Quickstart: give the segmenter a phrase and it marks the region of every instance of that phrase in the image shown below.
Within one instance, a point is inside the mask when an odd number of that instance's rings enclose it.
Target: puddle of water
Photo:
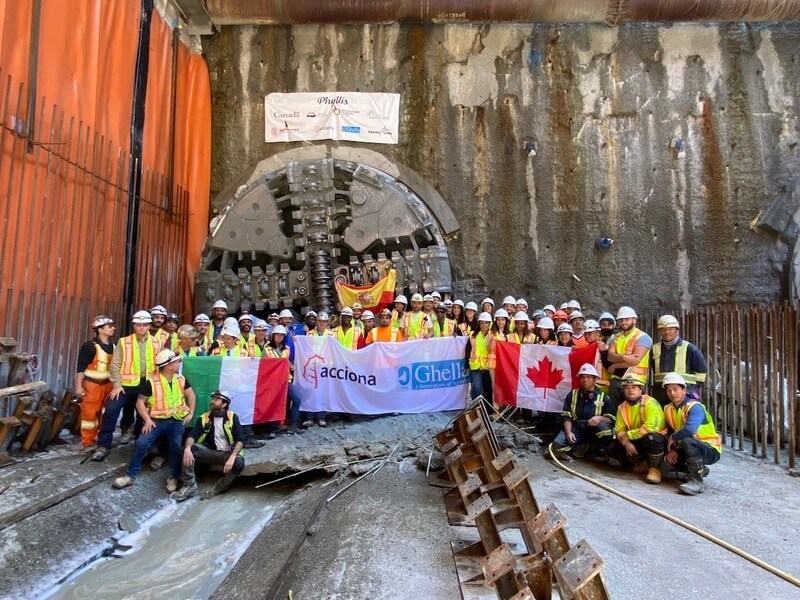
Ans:
[[[104,558],[94,562],[69,577],[65,582],[41,596],[40,600],[58,600],[94,598],[139,599],[178,598],[207,599],[221,583],[285,498],[287,494],[243,489],[233,489],[209,501],[190,500],[182,504],[172,504],[159,511],[137,531],[120,539],[119,544],[133,547],[126,552],[116,551],[121,558]]]

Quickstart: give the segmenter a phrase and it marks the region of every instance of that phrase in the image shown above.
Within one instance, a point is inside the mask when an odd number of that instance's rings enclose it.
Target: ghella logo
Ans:
[[[316,354],[309,357],[303,366],[301,374],[304,381],[312,385],[316,390],[319,386],[322,379],[335,379],[373,387],[378,383],[375,375],[367,375],[351,370],[348,365],[341,367],[328,365],[325,359],[322,355]]]
[[[416,363],[398,368],[398,383],[404,387],[409,387],[414,390],[420,390],[453,387],[466,384],[469,380],[470,373],[466,368],[463,359],[450,360]]]

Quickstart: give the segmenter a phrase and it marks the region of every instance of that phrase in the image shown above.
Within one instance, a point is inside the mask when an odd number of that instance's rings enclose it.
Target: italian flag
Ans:
[[[197,399],[195,417],[209,410],[211,393],[220,390],[228,392],[232,398],[230,409],[238,415],[242,424],[253,424],[284,420],[285,415],[289,373],[289,363],[287,359],[209,356],[211,357],[185,357],[183,361],[182,373],[194,391]]]
[[[579,386],[578,370],[585,363],[595,365],[597,354],[597,344],[592,344],[583,349],[535,344],[525,344],[521,345],[500,341],[497,345],[497,362],[494,393],[494,401],[501,404],[526,408],[544,412],[562,412],[565,398],[570,390]]]

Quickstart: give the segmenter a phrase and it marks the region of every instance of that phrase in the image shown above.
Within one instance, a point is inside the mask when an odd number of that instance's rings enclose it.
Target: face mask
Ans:
[[[612,328],[601,328],[601,331],[602,335],[608,336],[612,334],[613,334],[614,329]]]

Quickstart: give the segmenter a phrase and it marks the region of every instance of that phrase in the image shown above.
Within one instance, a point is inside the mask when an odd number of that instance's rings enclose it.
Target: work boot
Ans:
[[[327,421],[324,419],[319,419],[318,422],[318,426],[322,428],[327,427]]]
[[[291,424],[287,430],[287,434],[292,435],[297,434],[301,434],[305,433],[305,430],[297,427],[299,426],[295,423]]]
[[[304,421],[303,420],[302,427],[307,428],[311,427],[314,425],[314,421],[310,419],[308,419]]]
[[[682,493],[693,496],[702,493],[704,490],[703,477],[703,468],[704,466],[702,461],[687,461],[687,469],[689,480],[688,482],[680,485],[679,489]]]
[[[246,440],[244,444],[244,448],[252,449],[256,448],[260,448],[264,446],[265,442],[256,438],[252,436]]]
[[[115,489],[122,489],[134,485],[134,478],[127,476],[122,476],[115,479],[112,485]]]
[[[572,453],[574,457],[579,459],[584,458],[590,449],[590,444],[578,444],[574,449]]]
[[[660,468],[651,466],[648,470],[646,477],[646,482],[653,484],[659,484],[662,478],[662,474]]]
[[[618,459],[614,457],[608,457],[607,463],[609,467],[618,468],[622,467],[622,462]]]
[[[166,481],[166,489],[168,493],[172,493],[176,492],[177,488],[177,483],[178,483],[177,479],[173,478],[174,477],[169,477]]]
[[[97,450],[97,446],[94,444],[89,444],[91,445],[83,446],[82,449],[86,454],[90,454],[95,452]]]
[[[689,481],[689,477],[687,473],[680,472],[677,476],[678,480],[684,483]],[[702,470],[703,480],[711,473],[708,467],[704,465]]]
[[[165,462],[164,458],[160,456],[156,456],[151,460],[150,465],[150,469],[154,471],[158,471],[162,467]]]
[[[177,502],[182,502],[192,496],[197,492],[198,488],[194,481],[188,484],[186,482],[179,491],[172,493],[170,497]]]
[[[206,500],[210,499],[226,490],[232,483],[236,476],[229,472],[222,477],[209,489],[203,493],[202,498]]]
[[[638,474],[643,474],[648,472],[650,468],[649,463],[645,461],[640,461],[633,466],[633,471]]]
[[[127,429],[122,431],[122,434],[120,438],[119,444],[120,446],[130,444],[134,439],[133,429]]]
[[[109,449],[102,447],[98,447],[97,449],[91,458],[91,461],[96,462],[100,462],[106,459],[109,453]]]
[[[267,433],[266,438],[267,440],[271,440],[276,438],[276,433],[274,430]]]

